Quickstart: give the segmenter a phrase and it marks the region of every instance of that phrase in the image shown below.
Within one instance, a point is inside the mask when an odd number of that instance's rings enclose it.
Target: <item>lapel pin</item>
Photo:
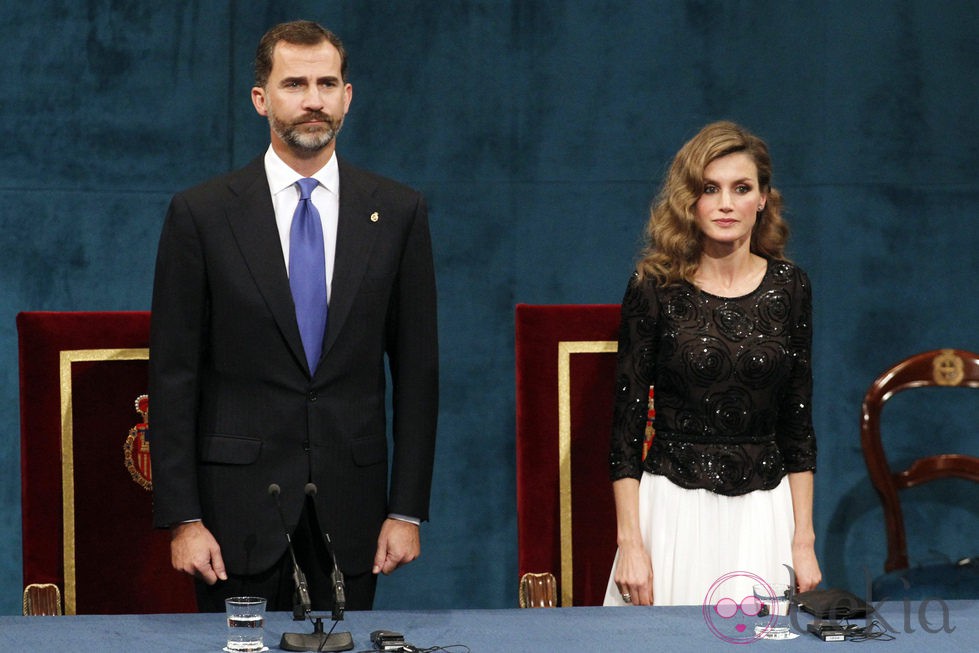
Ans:
[[[379,221],[379,213],[375,211],[370,216],[370,218],[371,222],[375,222],[375,223]]]

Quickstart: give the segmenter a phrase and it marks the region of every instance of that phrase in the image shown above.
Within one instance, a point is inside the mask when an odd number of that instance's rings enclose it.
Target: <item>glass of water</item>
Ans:
[[[227,646],[222,650],[232,653],[250,652],[255,653],[269,650],[264,644],[264,619],[266,607],[266,598],[244,596],[227,598],[226,602],[227,632]]]
[[[760,607],[755,628],[756,637],[766,639],[790,639],[795,636],[789,627],[788,618],[790,600],[789,585],[777,583],[769,584],[765,583],[753,585],[753,594]]]

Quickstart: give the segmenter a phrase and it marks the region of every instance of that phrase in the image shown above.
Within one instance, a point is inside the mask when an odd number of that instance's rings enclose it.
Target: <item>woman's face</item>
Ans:
[[[725,249],[736,249],[742,246],[749,246],[752,231],[756,223],[757,215],[764,207],[767,197],[759,186],[757,168],[752,158],[747,153],[737,152],[713,160],[704,169],[704,186],[700,196],[694,206],[696,224],[705,236],[705,246],[719,246]]]

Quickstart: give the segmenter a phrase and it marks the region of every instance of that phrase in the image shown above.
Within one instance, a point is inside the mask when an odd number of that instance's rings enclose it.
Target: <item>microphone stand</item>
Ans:
[[[296,633],[283,633],[280,642],[280,649],[288,651],[309,651],[330,652],[347,651],[354,648],[353,638],[350,632],[341,632],[335,633],[331,631],[328,633],[324,631],[323,619],[331,616],[326,613],[319,614],[310,612],[309,617],[313,624],[313,632],[308,634]]]
[[[292,561],[294,582],[296,587],[294,596],[293,619],[299,621],[304,620],[311,610],[311,604],[306,577],[299,566],[294,552],[288,527],[284,518],[279,498],[281,490],[279,484],[273,483],[268,486],[268,493],[274,498],[287,543],[289,553]]]
[[[280,490],[279,486],[274,483],[269,486],[269,494],[275,497],[276,503],[286,536],[289,552],[292,557],[297,600],[293,610],[294,620],[309,619],[313,625],[313,633],[283,633],[280,642],[280,649],[290,651],[305,651],[328,652],[346,651],[354,648],[353,638],[349,632],[330,633],[324,632],[323,619],[331,616],[336,623],[343,619],[344,602],[342,574],[338,584],[336,575],[340,573],[332,547],[328,549],[333,559],[334,569],[332,576],[335,598],[332,614],[319,614],[311,612],[311,603],[305,577],[297,563],[289,534],[278,498]],[[311,496],[315,496],[315,485],[307,484],[307,495],[310,485],[314,488]],[[339,598],[336,597],[339,588]]]
[[[334,596],[334,600],[332,612],[332,619],[335,621],[343,620],[345,607],[345,584],[343,575],[339,567],[331,539],[326,532],[321,532],[326,549],[331,558],[333,569],[331,573],[331,579],[333,586]],[[317,493],[317,486],[311,482],[306,484],[304,490],[307,496],[314,500]]]

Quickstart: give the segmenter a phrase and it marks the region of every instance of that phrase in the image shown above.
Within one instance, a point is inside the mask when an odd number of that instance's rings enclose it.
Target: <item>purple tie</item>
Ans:
[[[323,230],[319,213],[310,199],[311,193],[318,183],[314,178],[304,178],[297,182],[300,189],[300,199],[292,220],[290,231],[289,281],[294,301],[300,333],[311,375],[315,372],[322,350],[322,345],[327,319],[327,297]]]

